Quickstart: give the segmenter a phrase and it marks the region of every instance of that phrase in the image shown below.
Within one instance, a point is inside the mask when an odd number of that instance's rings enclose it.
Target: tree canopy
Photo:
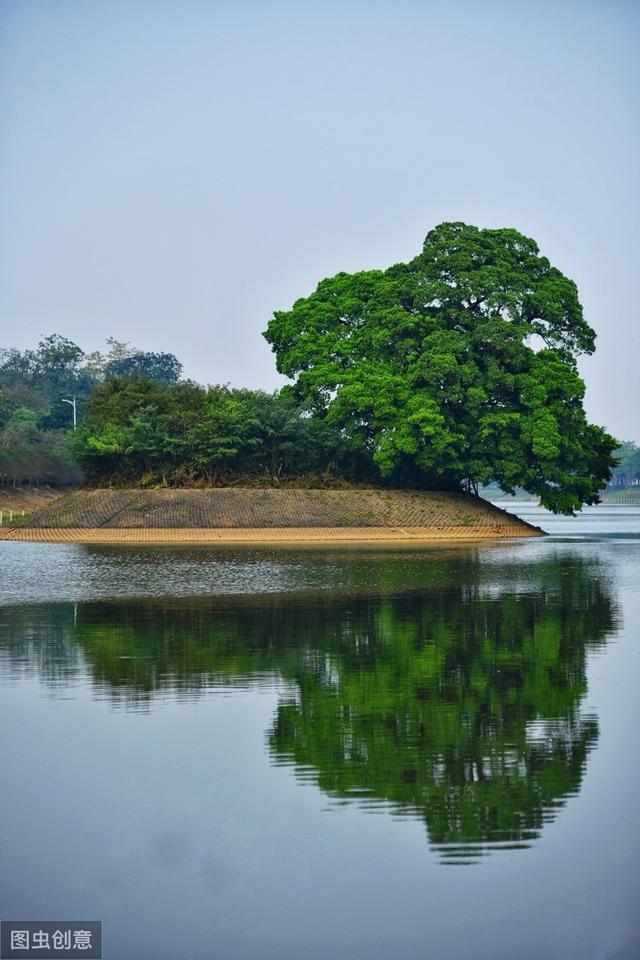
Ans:
[[[153,381],[170,384],[175,384],[181,379],[182,365],[173,354],[137,351],[131,355],[117,359],[110,359],[105,366],[105,378],[116,376],[132,376],[146,378]]]
[[[216,386],[205,388],[188,381],[174,385],[137,377],[114,378],[95,388],[87,404],[85,419],[76,437],[75,450],[89,480],[104,482],[167,484],[178,485],[196,482],[215,484],[240,477],[265,477],[270,482],[317,471],[322,461],[314,429],[307,418],[302,417],[292,398],[284,394]]]
[[[595,334],[585,320],[575,284],[541,255],[535,242],[512,229],[481,229],[461,223],[443,223],[428,234],[421,252],[414,260],[381,270],[339,275],[322,281],[311,296],[298,300],[290,311],[276,311],[264,335],[275,352],[278,370],[294,380],[293,395],[310,414],[335,429],[351,449],[372,460],[389,481],[424,487],[477,490],[477,485],[496,481],[509,493],[517,486],[539,496],[542,504],[556,512],[571,513],[585,504],[596,503],[616,461],[611,457],[617,442],[600,427],[588,423],[583,407],[584,385],[576,367],[579,354],[594,352]]]

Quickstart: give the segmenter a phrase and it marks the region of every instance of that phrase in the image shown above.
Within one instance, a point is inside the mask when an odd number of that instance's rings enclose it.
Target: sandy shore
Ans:
[[[319,528],[172,528],[6,528],[0,531],[0,539],[28,542],[107,544],[261,544],[316,543],[329,544],[345,542],[352,543],[370,543],[375,542],[396,543],[462,540],[473,541],[538,536],[539,532],[515,523],[491,526],[487,523],[477,528],[456,526],[403,528],[399,527]]]

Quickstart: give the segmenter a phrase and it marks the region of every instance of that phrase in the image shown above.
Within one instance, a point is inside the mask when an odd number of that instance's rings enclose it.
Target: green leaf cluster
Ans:
[[[201,481],[214,485],[237,477],[266,476],[272,480],[313,470],[318,462],[318,444],[308,419],[303,417],[290,396],[218,386],[203,388],[189,381],[171,385],[142,378],[128,377],[112,379],[96,387],[88,400],[84,422],[75,439],[76,454],[88,478],[94,481],[177,485]]]
[[[182,366],[172,354],[139,351],[113,338],[107,338],[108,351],[103,354],[98,351],[87,355],[76,343],[55,333],[42,338],[35,350],[0,349],[0,484],[44,483],[61,486],[79,483],[83,474],[74,456],[75,440],[67,436],[73,422],[71,408],[63,399],[76,398],[78,420],[82,422],[86,401],[95,385],[115,377],[142,377],[162,383],[177,383]],[[114,429],[106,428],[105,438],[95,438],[99,449],[104,442],[112,447],[118,443]]]

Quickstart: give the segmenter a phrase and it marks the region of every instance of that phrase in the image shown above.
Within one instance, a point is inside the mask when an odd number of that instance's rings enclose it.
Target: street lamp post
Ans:
[[[61,398],[61,401],[67,403],[71,405],[73,409],[73,429],[77,431],[77,408],[76,397],[74,396],[72,400]]]

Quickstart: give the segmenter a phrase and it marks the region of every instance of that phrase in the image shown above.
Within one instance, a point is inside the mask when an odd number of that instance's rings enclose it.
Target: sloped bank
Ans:
[[[468,540],[539,536],[544,532],[481,499],[466,494],[424,491],[287,489],[230,487],[213,489],[141,490],[100,489],[75,491],[34,512],[25,523],[2,531],[0,538],[25,541],[108,543],[181,543],[346,542]]]

